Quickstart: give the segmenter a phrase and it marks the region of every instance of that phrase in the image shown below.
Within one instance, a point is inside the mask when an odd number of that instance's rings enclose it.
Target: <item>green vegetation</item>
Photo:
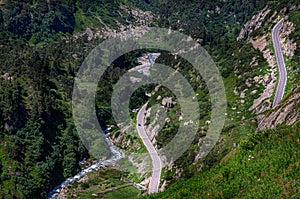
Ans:
[[[295,51],[295,55],[289,60],[289,70],[288,72],[290,76],[290,85],[295,85],[297,84],[300,77],[300,71],[299,67],[300,59],[300,51],[298,47],[300,44],[300,30],[299,26],[300,22],[299,18],[300,16],[300,12],[299,10],[295,10],[289,13],[289,20],[296,25],[294,25],[295,30],[291,33],[289,40],[290,39],[295,42],[296,42],[297,47]],[[289,91],[291,89],[290,87]]]
[[[288,127],[282,126],[275,130],[270,130],[253,134],[252,132],[246,140],[244,140],[238,148],[227,155],[220,164],[212,168],[208,171],[199,171],[199,173],[185,182],[176,183],[164,192],[142,197],[145,198],[297,198],[300,196],[299,187],[299,161],[300,157],[299,148],[300,122],[295,127]]]
[[[92,194],[100,195],[104,198],[110,199],[111,198],[137,198],[140,193],[140,191],[134,187],[132,185],[130,182],[123,182],[120,177],[123,176],[123,172],[119,170],[113,169],[99,169],[101,170],[91,172],[87,174],[87,181],[83,182],[76,182],[72,184],[72,185],[68,187],[67,196],[69,199],[74,197],[79,198],[86,198],[84,199],[95,198]],[[114,189],[115,191],[110,192]]]
[[[39,1],[37,2],[32,0],[32,1],[21,2],[17,1],[5,1],[5,5],[1,5],[1,15],[3,18],[4,25],[8,30],[14,34],[31,41],[33,43],[37,43],[43,41],[50,41],[58,38],[60,32],[65,33],[72,33],[74,29],[75,22],[75,18],[73,14],[75,10],[74,1],[64,1],[57,3],[50,0],[48,4],[47,1]]]
[[[127,13],[126,9],[121,9],[121,6],[126,7],[130,10],[132,3],[130,2],[123,2],[119,0],[101,0],[93,1],[95,0],[80,1],[76,0],[60,1],[55,1],[30,0],[26,1],[5,1],[0,10],[0,23],[10,32],[28,40],[32,45],[41,42],[48,42],[59,39],[61,35],[72,33],[75,31],[82,31],[89,27],[92,29],[96,29],[101,30],[107,27],[117,30],[120,28],[118,24],[127,25],[130,23],[136,23],[131,11]]]
[[[83,33],[88,27],[93,31],[102,31],[109,29],[118,31],[122,26],[139,24],[132,11],[138,8],[150,12],[157,17],[149,24],[182,31],[196,40],[209,52],[219,69],[225,83],[228,106],[226,122],[218,144],[208,156],[194,164],[199,139],[205,135],[207,128],[204,123],[210,119],[210,98],[205,83],[186,61],[181,58],[176,58],[167,52],[162,52],[162,56],[157,59],[159,63],[171,66],[184,75],[197,93],[200,111],[199,126],[204,126],[198,133],[193,143],[183,156],[175,162],[173,169],[164,171],[163,176],[170,186],[167,192],[145,197],[177,198],[188,197],[253,197],[257,196],[270,198],[274,196],[283,197],[299,197],[299,186],[297,168],[299,164],[299,124],[293,128],[282,126],[277,130],[255,133],[257,123],[253,114],[247,110],[260,93],[263,87],[246,86],[246,80],[265,73],[267,64],[261,53],[245,41],[235,41],[243,25],[257,12],[267,5],[271,10],[279,12],[282,8],[297,4],[298,0],[291,0],[283,2],[262,0],[236,1],[202,1],[116,0],[83,1],[75,0],[48,1],[42,0],[4,1],[0,3],[0,162],[0,198],[44,198],[53,187],[80,170],[78,162],[84,158],[92,159],[78,137],[72,118],[71,98],[74,80],[79,67],[90,51],[103,40],[97,38],[90,40]],[[122,135],[112,117],[110,102],[113,86],[127,70],[137,65],[137,57],[150,49],[131,52],[120,57],[107,69],[99,83],[96,98],[96,112],[102,129],[113,126],[111,135]],[[82,183],[73,183],[70,188],[83,190],[82,197],[91,197],[101,183],[105,185],[102,190],[124,185],[119,179],[119,171],[110,170],[89,174],[89,181]],[[137,108],[149,100],[149,106],[159,103],[156,99],[160,94],[162,97],[174,95],[167,88],[160,88],[150,100],[144,93],[154,89],[155,85],[141,87],[131,96],[130,109]],[[167,113],[172,122],[165,125],[157,139],[159,147],[169,143],[178,127],[178,112],[181,106],[177,105]],[[293,57],[288,59],[288,65],[291,70],[288,90],[299,83],[300,50],[297,48]],[[280,15],[288,15],[290,20],[295,24],[295,30],[290,36],[300,47],[299,10],[287,10]],[[131,198],[138,197],[139,191],[130,186],[103,195],[104,198]],[[136,136],[126,135],[125,140],[136,144],[135,148],[128,145],[124,150],[141,153],[146,151],[141,142]],[[247,101],[241,104],[239,96],[234,94],[235,88],[240,92],[246,89]],[[270,27],[264,27],[253,32],[253,37],[262,34]],[[123,174],[139,182],[144,179],[136,174]],[[254,89],[258,90],[257,94],[251,96],[249,92]],[[125,160],[122,164],[126,167],[133,167]],[[258,64],[251,66],[254,56]],[[249,155],[255,157],[248,160]],[[182,171],[179,178],[178,170]]]
[[[0,95],[1,99],[0,110],[0,160],[1,164],[0,175],[0,198],[45,198],[50,190],[66,178],[75,175],[80,169],[78,162],[85,158],[92,159],[79,139],[72,119],[71,100],[74,79],[77,71],[86,56],[101,40],[88,41],[85,35],[75,40],[73,36],[74,30],[85,29],[88,24],[81,25],[80,21],[89,19],[95,22],[94,16],[106,9],[104,20],[108,26],[114,16],[110,16],[111,11],[119,9],[120,3],[112,4],[108,1],[101,4],[95,4],[98,2],[64,1],[55,2],[39,1],[5,1],[0,8],[0,50],[1,54],[0,61]],[[110,97],[113,83],[117,81],[119,76],[114,74],[124,74],[128,68],[137,64],[132,57],[141,52],[134,52],[132,56],[125,55],[116,60],[113,65],[119,65],[108,70],[99,85],[99,92],[97,92],[97,113],[101,125],[104,129],[109,125],[116,125],[111,117],[110,102]],[[112,130],[117,131],[116,126]],[[93,12],[93,16],[88,14]]]
[[[125,187],[127,188],[123,188],[104,195],[104,199],[114,199],[118,198],[127,199],[133,199],[138,198],[139,193],[140,193],[136,188],[132,187]]]

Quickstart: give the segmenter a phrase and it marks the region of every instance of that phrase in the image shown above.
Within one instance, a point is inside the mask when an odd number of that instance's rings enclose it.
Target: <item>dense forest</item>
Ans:
[[[120,31],[121,25],[126,27],[132,25],[139,27],[140,23],[132,10],[150,11],[155,17],[149,22],[149,26],[171,28],[190,35],[202,45],[212,56],[226,82],[230,82],[236,65],[241,65],[240,75],[252,72],[254,76],[257,69],[265,64],[261,53],[244,41],[237,41],[236,39],[245,22],[267,5],[274,10],[296,4],[296,0],[285,2],[258,0],[249,0],[240,2],[232,0],[224,1],[214,1],[200,0],[196,1],[138,0],[98,0],[94,1],[62,0],[49,1],[41,0],[11,1],[5,0],[0,2],[0,118],[0,198],[45,198],[50,190],[65,179],[77,173],[80,169],[78,162],[85,158],[92,158],[78,137],[72,117],[71,99],[74,79],[81,64],[90,51],[105,38],[90,38],[85,32],[88,27],[93,31],[105,31],[105,29]],[[248,166],[231,166],[247,160],[243,157],[253,151],[265,151],[280,141],[285,151],[273,150],[281,156],[299,148],[294,142],[290,144],[280,140],[290,131],[295,133],[294,137],[299,137],[299,125],[293,128],[283,127],[278,136],[271,131],[248,138],[256,141],[251,149],[247,140],[238,152],[237,157],[229,161],[228,165],[215,168],[211,173],[206,172],[189,180],[186,185],[176,184],[172,190],[177,190],[184,186],[191,187],[174,193],[176,198],[189,197],[189,192],[194,193],[196,188],[204,187],[208,192],[214,187],[213,183],[221,181],[220,187],[225,190],[220,197],[240,196],[232,194],[226,183],[233,178],[231,172],[261,166],[261,162]],[[127,70],[138,64],[135,58],[148,51],[143,50],[130,53],[120,57],[109,67],[99,84],[96,99],[97,116],[103,129],[115,123],[112,117],[110,106],[110,98],[113,85]],[[192,147],[187,153],[174,164],[179,168],[186,168],[181,176],[183,181],[198,173],[197,166],[190,166],[195,155]],[[131,99],[131,108],[141,105],[150,99],[145,96],[145,91],[152,89],[153,85],[137,91]],[[209,103],[207,88],[199,91],[202,118],[208,117]],[[160,146],[174,136],[169,133],[178,127],[171,124],[157,137]],[[204,161],[209,169],[230,151],[225,147],[220,157],[210,156]],[[164,57],[158,58],[157,62],[176,66],[180,61],[174,61],[172,55],[163,51]],[[181,60],[180,71],[190,80],[196,75],[190,73],[190,65]],[[248,66],[254,56],[258,56],[259,64],[254,67]],[[243,85],[247,77],[242,76],[233,83]],[[173,184],[172,172],[168,170],[165,177]],[[231,130],[236,124],[227,124],[223,133]],[[153,197],[169,197],[171,191]],[[267,146],[261,145],[263,137],[267,137]],[[294,37],[299,41],[299,25]],[[209,184],[203,179],[214,178]],[[157,95],[169,92],[162,89]],[[293,161],[300,154],[290,157]],[[229,107],[234,107],[233,103],[229,102]],[[280,169],[287,165],[279,165]],[[253,132],[253,128],[246,131]],[[191,84],[196,86],[192,79]],[[240,173],[237,179],[244,174]],[[237,56],[232,56],[233,51]],[[198,177],[203,180],[198,182]]]

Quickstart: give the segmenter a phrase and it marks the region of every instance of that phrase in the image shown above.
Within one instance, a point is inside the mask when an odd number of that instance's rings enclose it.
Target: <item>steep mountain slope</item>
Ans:
[[[173,1],[143,0],[51,1],[38,0],[14,1],[5,0],[0,2],[0,122],[0,198],[45,198],[48,191],[68,177],[77,173],[80,169],[79,161],[88,158],[86,166],[92,159],[78,137],[72,118],[71,97],[74,80],[79,67],[88,53],[104,39],[118,32],[138,26],[155,26],[174,29],[190,35],[210,53],[224,78],[228,103],[227,118],[218,143],[206,158],[200,160],[197,155],[202,138],[206,133],[210,120],[210,104],[209,92],[204,82],[185,60],[163,51],[157,62],[171,66],[183,74],[197,92],[200,111],[199,124],[200,128],[193,143],[182,157],[164,169],[161,190],[170,187],[166,192],[148,197],[178,198],[187,197],[256,197],[252,194],[259,193],[261,197],[297,197],[299,186],[297,168],[299,164],[299,95],[299,52],[300,39],[299,2],[295,0],[284,2],[250,0],[252,1]],[[110,102],[113,86],[127,70],[139,64],[137,58],[149,51],[143,49],[118,58],[104,74],[97,91],[96,104],[99,122],[103,128],[112,127],[109,137],[125,152],[134,153],[146,152],[139,138],[126,133],[134,128],[118,128],[112,116]],[[276,84],[276,74],[269,34],[275,22],[282,17],[286,17],[284,30],[281,36],[289,72],[289,81],[285,101],[272,111],[268,101],[272,100],[272,89],[268,91],[268,98],[261,98],[269,84]],[[149,100],[149,118],[146,124],[150,124],[155,104],[161,104],[165,97],[174,95],[167,88],[152,86],[140,88],[132,97],[130,108],[136,108]],[[153,141],[157,148],[161,148],[172,139],[178,127],[180,108],[174,97],[175,107],[167,112],[168,121]],[[147,186],[147,163],[130,157],[122,161],[120,166],[140,167],[132,173],[120,172],[126,177],[137,182],[144,181]],[[83,189],[94,184],[91,180],[78,188],[76,183],[70,187]],[[114,176],[113,182],[119,184],[118,177]],[[261,132],[265,127],[274,129]]]
[[[41,1],[30,0],[28,1],[3,1],[1,5],[0,13],[0,22],[3,28],[15,35],[17,35],[28,40],[32,43],[40,43],[38,42],[57,40],[62,34],[72,34],[77,32],[86,31],[90,34],[98,34],[99,37],[103,37],[109,32],[122,31],[126,26],[143,25],[151,21],[151,13],[145,13],[137,7],[134,7],[132,2],[128,1],[112,0],[114,1],[104,0],[91,1],[89,0],[84,2],[75,0],[67,1]],[[141,6],[144,4],[142,0]]]
[[[269,115],[270,104],[264,103],[266,99],[271,102],[274,89],[276,85],[276,66],[272,52],[272,45],[269,36],[273,27],[281,17],[288,17],[284,23],[284,28],[281,34],[281,40],[284,48],[284,53],[292,60],[288,66],[291,70],[289,80],[296,85],[299,76],[297,64],[299,56],[298,43],[299,24],[296,19],[298,15],[298,5],[291,1],[286,4],[286,8],[282,7],[282,3],[267,2],[255,8],[244,16],[245,25],[240,24],[236,21],[229,20],[227,29],[223,33],[224,25],[216,26],[211,23],[205,24],[209,34],[202,34],[203,20],[209,18],[212,12],[216,23],[224,21],[224,17],[229,11],[225,3],[221,9],[216,7],[217,13],[214,9],[202,10],[205,14],[201,17],[190,14],[203,5],[196,5],[192,2],[187,3],[179,2],[181,7],[170,2],[159,3],[152,0],[152,5],[158,4],[162,7],[156,11],[162,18],[156,22],[161,26],[178,28],[187,34],[194,33],[193,37],[209,51],[222,73],[226,87],[228,104],[227,119],[218,143],[211,153],[205,159],[199,159],[197,153],[201,144],[201,139],[205,134],[210,120],[209,109],[210,105],[208,91],[204,83],[191,69],[188,63],[165,52],[155,61],[173,67],[183,74],[197,90],[199,105],[201,107],[200,118],[198,122],[201,127],[193,143],[185,154],[174,163],[165,167],[162,177],[162,190],[170,186],[170,191],[165,194],[160,194],[156,197],[175,197],[179,198],[192,195],[173,195],[169,193],[181,188],[182,184],[171,186],[174,182],[187,180],[196,174],[195,180],[203,180],[196,173],[203,172],[209,176],[217,165],[234,155],[238,145],[243,145],[248,140],[256,139],[255,135],[251,137],[257,130],[258,123],[265,115]],[[165,123],[154,119],[158,113],[156,105],[159,104],[163,105],[166,98],[173,95],[169,90],[162,87],[156,87],[154,92],[144,88],[140,93],[145,92],[152,97],[141,99],[145,102],[149,100],[147,116],[147,122],[154,145],[159,149],[172,139],[177,130],[179,122],[180,105],[174,101],[174,107],[169,109]],[[136,137],[126,136],[125,131],[134,131],[134,126],[115,131],[110,134],[115,144],[125,151],[141,153],[145,151]],[[138,169],[141,178],[134,179],[147,184],[149,175],[145,174],[146,169],[144,163],[141,159],[134,160],[130,159]],[[296,124],[299,111],[297,104],[297,94],[293,94],[294,97],[289,99],[296,105],[288,108],[291,112],[292,123],[288,119],[281,122],[288,124]],[[185,22],[191,23],[190,19],[176,15],[187,12],[189,17],[194,18],[193,25],[185,26]],[[267,91],[268,95],[262,99],[266,88],[270,87],[270,73],[273,87]],[[291,127],[283,127],[287,132]],[[295,92],[289,87],[288,91]],[[231,28],[236,29],[233,34]],[[194,192],[191,187],[188,191]],[[294,127],[296,132],[299,127]],[[243,183],[239,180],[236,184]],[[250,140],[249,145],[254,144]],[[263,156],[261,161],[265,163]],[[255,164],[251,169],[255,170]],[[269,173],[270,177],[275,173]],[[199,84],[201,89],[196,88]],[[256,107],[258,111],[253,111]],[[158,134],[157,129],[161,129]],[[262,137],[262,142],[266,141]],[[182,192],[187,191],[182,188]]]
[[[73,122],[71,108],[71,95],[76,72],[86,55],[104,38],[126,26],[145,25],[143,19],[137,18],[139,14],[147,20],[151,21],[144,12],[128,4],[124,4],[117,1],[67,1],[1,1],[0,10],[0,50],[1,54],[0,63],[0,95],[1,99],[0,110],[0,198],[46,198],[48,191],[68,177],[75,175],[80,169],[78,162],[85,158],[89,158],[89,154],[79,139]],[[112,117],[106,112],[98,112],[102,125]],[[110,89],[108,85],[101,90],[105,92]],[[126,65],[126,61],[122,64]]]
[[[209,96],[205,86],[197,91],[200,108],[201,106],[200,120],[192,122],[198,122],[201,128],[198,133],[190,149],[179,159],[175,163],[165,170],[165,174],[163,178],[166,182],[171,183],[177,178],[187,179],[196,173],[204,169],[208,169],[218,162],[246,137],[249,132],[255,132],[260,119],[271,109],[271,103],[276,85],[276,65],[270,37],[273,27],[280,18],[286,17],[281,35],[281,40],[285,49],[289,49],[291,51],[284,50],[288,64],[289,81],[297,85],[299,77],[299,69],[298,65],[299,54],[298,45],[299,23],[295,19],[299,11],[297,3],[290,1],[284,8],[281,3],[268,2],[257,10],[255,14],[246,16],[247,20],[244,25],[239,26],[237,22],[232,22],[226,30],[235,27],[242,27],[241,32],[229,36],[227,31],[216,35],[212,34],[210,35],[218,38],[211,43],[207,41],[207,37],[204,37],[204,46],[211,54],[219,68],[224,78],[228,104],[227,118],[218,143],[212,152],[204,159],[200,160],[197,157],[198,150],[201,145],[201,137],[204,137],[210,121],[209,108],[210,104],[209,100]],[[176,132],[179,124],[178,110],[181,110],[178,104],[172,109],[168,109],[167,118],[172,121],[167,123],[153,140],[156,144],[158,149],[171,140]],[[175,59],[172,56],[168,57],[164,53],[164,57],[158,59],[157,62],[173,66],[195,85],[204,84],[202,81],[195,81],[199,78],[192,72],[188,65],[181,60],[169,61]],[[157,113],[151,109],[151,105],[157,104],[161,104],[164,98],[173,94],[162,88],[152,96],[148,112],[150,116],[149,119]],[[224,20],[219,18],[222,14],[215,13],[213,18],[218,22]],[[193,25],[181,30],[189,32],[195,31]],[[192,3],[185,3],[189,11],[193,10],[192,6],[198,7]],[[225,4],[219,12],[225,14],[229,12]],[[168,9],[180,9],[176,6],[172,7],[170,1]],[[154,127],[161,124],[155,122],[150,125]],[[166,19],[172,18],[175,13],[171,13]],[[295,112],[299,112],[298,109],[290,108]],[[215,29],[221,29],[225,27],[220,26]],[[152,130],[151,134],[157,133]],[[197,24],[197,20],[192,22]],[[208,26],[213,25],[209,22]]]
[[[232,56],[227,56],[227,61],[234,66],[234,73],[236,77],[225,78],[225,82],[230,81],[231,85],[226,85],[226,89],[234,89],[235,98],[229,93],[233,92],[227,90],[229,107],[233,108],[226,113],[234,121],[239,118],[242,122],[232,122],[226,121],[220,141],[212,152],[203,160],[193,162],[196,166],[191,166],[191,151],[180,161],[175,162],[173,168],[180,168],[171,174],[166,173],[165,179],[173,179],[168,176],[182,172],[181,179],[187,178],[185,172],[198,173],[192,179],[171,185],[165,192],[144,198],[207,198],[222,197],[226,198],[257,197],[299,197],[296,168],[298,164],[299,152],[299,140],[296,135],[299,131],[299,46],[299,20],[295,20],[299,13],[299,5],[292,1],[281,7],[281,3],[277,4],[273,2],[255,14],[244,26],[237,39],[238,51],[234,49],[235,43],[231,43]],[[281,41],[288,69],[288,76],[290,84],[286,91],[286,96],[279,106],[273,109],[265,100],[272,101],[276,80],[276,66],[270,36],[273,27],[279,18],[285,18],[284,27],[281,33]],[[274,153],[283,158],[287,156],[288,165],[281,166],[281,161],[271,154]],[[268,168],[261,165],[270,165],[269,160],[273,160],[273,165],[279,165],[268,173]],[[234,147],[230,147],[230,140],[234,141]],[[268,180],[260,178],[266,173]],[[251,53],[253,48],[257,49],[256,53]],[[190,159],[187,165],[183,159]],[[278,144],[277,147],[271,147],[274,143]],[[287,167],[292,169],[286,174]],[[284,174],[279,178],[278,173]],[[257,173],[264,173],[259,177]],[[285,125],[295,125],[290,127]],[[264,130],[270,128],[274,130]],[[283,147],[288,149],[283,151]],[[192,170],[197,167],[197,171]]]
[[[264,116],[260,119],[258,126],[258,130],[261,131],[265,129],[276,129],[276,127],[283,123],[287,124],[288,125],[293,125],[299,121],[300,119],[299,104],[300,106],[300,86],[298,85],[297,87],[290,91],[290,92],[283,101],[279,107],[277,107],[269,112]]]
[[[274,130],[267,130],[250,136],[241,143],[240,147],[232,151],[216,166],[207,171],[200,172],[190,179],[184,182],[176,183],[164,192],[142,198],[297,198],[300,196],[299,187],[299,161],[300,157],[299,148],[300,142],[299,140],[300,126],[298,122],[293,128],[281,126]]]

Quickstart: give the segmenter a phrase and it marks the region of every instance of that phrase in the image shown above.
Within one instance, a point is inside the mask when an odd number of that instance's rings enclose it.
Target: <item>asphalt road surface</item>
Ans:
[[[283,55],[280,43],[279,38],[280,29],[282,28],[283,19],[281,19],[275,26],[273,29],[272,34],[272,39],[274,47],[279,74],[279,78],[278,82],[274,99],[273,103],[273,107],[274,107],[280,102],[283,97],[286,85],[287,79],[287,73]]]
[[[137,120],[137,127],[138,133],[143,142],[147,149],[149,153],[152,160],[152,174],[149,186],[149,188],[148,192],[150,193],[154,193],[158,192],[158,190],[160,182],[161,172],[162,168],[162,164],[159,156],[156,150],[152,144],[147,134],[146,133],[144,126],[144,120],[146,109],[147,104],[145,104],[140,110],[138,113]]]

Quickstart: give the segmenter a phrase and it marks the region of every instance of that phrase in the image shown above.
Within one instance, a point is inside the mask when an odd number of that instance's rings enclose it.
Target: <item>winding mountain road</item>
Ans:
[[[147,149],[149,153],[152,160],[152,174],[149,187],[148,193],[154,193],[158,192],[160,181],[162,166],[161,160],[156,150],[152,144],[147,134],[146,133],[144,126],[144,120],[146,109],[147,104],[145,104],[140,110],[138,113],[137,118],[137,130],[139,135]]]
[[[278,66],[279,78],[278,82],[274,99],[273,103],[273,107],[274,107],[280,102],[283,97],[286,85],[287,79],[287,73],[283,55],[280,43],[279,36],[280,30],[282,27],[283,19],[281,19],[275,26],[273,29],[272,34],[272,39],[274,47],[276,58],[277,64]]]

